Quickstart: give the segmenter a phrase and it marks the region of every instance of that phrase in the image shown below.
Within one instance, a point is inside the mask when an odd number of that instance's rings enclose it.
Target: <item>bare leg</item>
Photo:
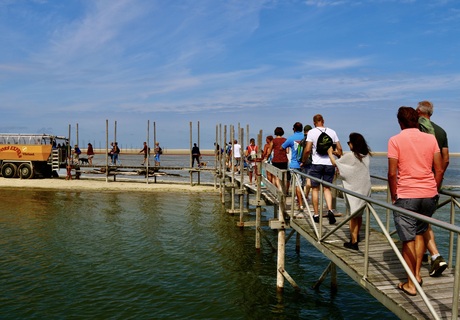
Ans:
[[[432,256],[439,253],[436,245],[434,233],[431,227],[431,225],[429,225],[428,229],[423,235],[426,247],[430,253],[431,257]]]
[[[319,211],[318,212],[319,202],[318,204],[319,198],[319,187],[312,187],[312,200],[314,212],[317,215]]]
[[[423,254],[425,253],[426,249],[424,237],[424,234],[428,233],[428,231],[425,232],[425,233],[421,235],[417,235],[416,238],[415,242],[416,258],[416,265],[415,272],[414,274],[418,282],[420,283],[421,279],[422,279],[420,273],[422,262]]]
[[[413,241],[407,241],[403,242],[402,253],[402,255],[412,273],[415,274],[416,266],[416,257],[415,240],[411,240]],[[404,289],[411,293],[416,293],[416,290],[414,285],[410,278],[408,277],[407,283],[403,284],[404,285]]]
[[[352,218],[349,222],[350,228],[350,232],[351,242],[352,244],[357,243],[359,231],[362,223],[362,217],[354,217],[356,218]]]
[[[305,192],[305,196],[307,200],[310,192],[311,187],[311,183],[310,179],[306,179]]]
[[[327,206],[328,210],[332,210],[332,196],[331,189],[327,187],[325,187],[323,188],[324,192],[324,196]]]
[[[299,206],[303,206],[303,202],[301,190],[301,187],[296,187],[296,193]]]

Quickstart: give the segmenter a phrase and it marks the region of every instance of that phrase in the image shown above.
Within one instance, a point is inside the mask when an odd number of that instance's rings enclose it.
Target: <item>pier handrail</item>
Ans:
[[[453,243],[454,234],[457,234],[456,262],[456,266],[460,265],[460,228],[454,224],[455,209],[455,205],[460,206],[457,199],[460,195],[454,192],[441,190],[440,194],[450,196],[452,200],[441,203],[438,207],[451,202],[451,222],[449,223],[433,218],[422,215],[367,196],[362,195],[334,184],[332,184],[299,171],[295,169],[290,169],[291,173],[294,177],[292,185],[293,203],[294,204],[295,187],[300,186],[302,197],[305,203],[307,203],[303,188],[301,186],[301,177],[308,178],[320,183],[320,202],[319,206],[320,210],[320,218],[319,227],[318,229],[308,206],[306,206],[310,220],[313,226],[319,242],[322,242],[351,219],[356,213],[346,218],[325,235],[321,236],[322,224],[322,213],[323,203],[322,190],[323,186],[331,188],[366,201],[366,218],[365,237],[369,240],[370,226],[370,213],[371,213],[391,247],[400,262],[411,279],[426,305],[435,319],[439,319],[439,316],[434,309],[424,291],[410,270],[402,255],[394,242],[389,231],[389,225],[388,212],[395,211],[428,223],[449,231],[451,236],[451,241],[452,247],[449,247],[449,261],[452,261]],[[452,319],[456,319],[458,315],[458,299],[460,280],[460,269],[456,268],[454,277],[454,281],[452,305]],[[366,241],[364,256],[364,280],[366,280],[369,263],[369,250],[368,241]],[[378,214],[374,208],[374,204],[387,210],[387,226],[384,225]],[[294,206],[292,204],[290,214],[292,219],[294,216]],[[384,178],[378,177],[373,177],[384,180]]]

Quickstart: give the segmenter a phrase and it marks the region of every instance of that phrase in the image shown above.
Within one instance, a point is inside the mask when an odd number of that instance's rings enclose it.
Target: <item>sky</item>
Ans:
[[[292,125],[297,121],[311,125],[314,114],[323,114],[325,126],[335,129],[346,151],[349,132],[362,133],[373,151],[386,151],[388,139],[401,131],[395,116],[400,105],[416,107],[419,101],[430,100],[435,105],[432,120],[447,130],[450,152],[460,152],[459,122],[460,118],[460,1],[454,0],[114,0],[0,0],[0,133],[43,133],[68,136],[70,127],[71,140],[75,143],[78,135],[80,146],[91,141],[96,147],[105,146],[107,129],[110,141],[116,139],[123,148],[141,148],[147,136],[149,122],[149,143],[153,144],[153,123],[155,123],[155,136],[163,148],[189,148],[191,137],[203,149],[212,149],[216,138],[216,128],[243,128],[254,139],[261,130],[265,138],[279,126],[284,128],[286,137],[292,134]]]

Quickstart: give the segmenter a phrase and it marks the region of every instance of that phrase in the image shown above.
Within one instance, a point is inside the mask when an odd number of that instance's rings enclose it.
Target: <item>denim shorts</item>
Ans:
[[[424,222],[397,212],[393,212],[395,225],[398,235],[403,242],[415,240],[416,235],[420,235],[426,232],[428,229],[429,223]],[[429,198],[409,198],[397,199],[394,205],[398,207],[402,208],[430,217],[432,216],[436,209],[439,197],[437,194],[435,197]]]
[[[332,165],[326,165],[312,164],[311,168],[309,172],[310,175],[316,178],[321,179],[326,182],[332,183],[335,173],[335,167]],[[318,187],[320,183],[314,180],[311,180],[311,186],[314,187]]]
[[[312,164],[307,164],[309,165],[306,165],[302,167],[301,167],[299,171],[300,171],[305,174],[309,174],[312,166]],[[305,176],[301,176],[302,187],[304,187],[306,182],[306,178],[307,179]]]

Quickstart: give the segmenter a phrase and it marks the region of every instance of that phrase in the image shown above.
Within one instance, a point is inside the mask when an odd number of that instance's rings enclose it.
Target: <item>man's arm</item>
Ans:
[[[334,155],[335,155],[340,158],[343,154],[343,150],[341,145],[339,141],[337,141],[336,144],[336,150],[334,151]]]
[[[302,161],[300,162],[304,163],[307,162],[308,159],[312,149],[312,143],[311,141],[307,141],[302,157]]]
[[[443,165],[443,173],[445,172],[449,164],[449,149],[447,147],[443,147],[441,150],[441,154]]]
[[[397,168],[398,160],[393,158],[388,158],[388,180],[390,191],[392,202],[393,204],[397,199]]]
[[[440,190],[442,182],[444,171],[444,165],[442,157],[440,152],[435,152],[433,162],[434,174],[438,190]]]

